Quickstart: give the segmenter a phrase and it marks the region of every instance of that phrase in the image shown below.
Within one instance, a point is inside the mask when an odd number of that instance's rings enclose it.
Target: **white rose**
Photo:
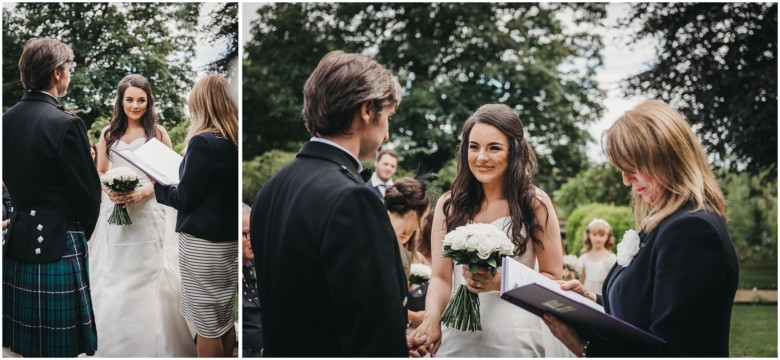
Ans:
[[[638,234],[633,230],[627,230],[624,235],[622,240],[617,246],[617,263],[623,267],[627,267],[631,262],[640,249],[640,240]]]

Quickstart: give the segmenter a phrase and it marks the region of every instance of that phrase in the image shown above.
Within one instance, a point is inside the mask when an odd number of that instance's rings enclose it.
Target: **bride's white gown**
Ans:
[[[89,243],[89,270],[93,303],[97,325],[98,349],[94,357],[197,357],[195,344],[186,320],[179,314],[179,304],[178,239],[174,230],[176,215],[175,210],[157,203],[153,196],[128,208],[132,225],[109,225],[107,221],[114,205],[104,192],[101,207],[101,211],[97,226]],[[142,186],[150,181],[139,171],[118,156],[111,156],[111,167],[125,166],[137,171],[143,179]],[[127,144],[121,141],[115,143],[114,148],[135,150],[145,142],[145,137]]]
[[[500,299],[498,291],[479,294],[482,331],[462,331],[442,325],[442,341],[436,357],[517,357],[521,358],[536,357],[570,357],[574,356],[565,346],[552,335],[542,319],[523,309]],[[524,254],[515,258],[525,265],[538,270],[537,261],[533,246],[529,243]],[[462,265],[456,265],[453,271],[452,294],[453,298],[463,279],[462,272]],[[511,239],[511,233],[509,229],[509,216],[495,220],[491,225],[506,231]]]

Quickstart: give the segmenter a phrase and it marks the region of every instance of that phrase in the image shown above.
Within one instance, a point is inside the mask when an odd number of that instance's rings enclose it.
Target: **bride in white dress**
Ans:
[[[148,81],[140,75],[129,75],[119,83],[117,100],[111,124],[103,130],[97,148],[97,167],[101,175],[113,167],[128,167],[136,171],[142,179],[140,187],[127,195],[104,192],[98,224],[89,243],[89,269],[99,345],[95,357],[196,357],[196,349],[186,320],[179,313],[178,238],[174,232],[175,210],[157,203],[152,185],[146,176],[120,157],[109,155],[107,148],[136,150],[153,136],[170,147],[171,141],[165,129],[155,123],[153,95]],[[130,225],[111,225],[106,222],[115,203],[125,204],[132,222]]]
[[[505,231],[516,246],[517,260],[553,279],[561,279],[563,266],[559,224],[549,197],[531,183],[531,179],[536,167],[535,156],[524,138],[521,121],[512,109],[502,104],[488,104],[479,108],[465,123],[458,157],[458,170],[451,192],[444,194],[437,203],[433,219],[432,242],[433,275],[429,284],[424,322],[412,333],[412,337],[427,336],[426,343],[433,344],[432,353],[438,357],[568,357],[573,356],[549,331],[540,318],[499,298],[500,270],[495,277],[483,268],[474,276],[461,265],[455,266],[451,259],[442,258],[442,241],[447,231],[471,222],[491,224]],[[479,294],[482,331],[461,331],[441,324],[441,316],[449,301],[461,283],[465,284],[470,292]],[[526,235],[526,228],[534,229],[532,238]]]

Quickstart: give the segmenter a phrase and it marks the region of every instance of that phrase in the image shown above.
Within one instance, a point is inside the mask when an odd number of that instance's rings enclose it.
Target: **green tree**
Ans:
[[[296,153],[273,150],[260,155],[249,161],[243,161],[243,171],[242,194],[245,203],[252,204],[262,188],[273,175],[295,158]]]
[[[3,8],[3,98],[4,110],[18,102],[24,91],[19,79],[17,63],[25,42],[32,37],[53,37],[71,46],[75,54],[75,70],[67,96],[62,99],[66,106],[73,107],[88,127],[100,117],[111,118],[117,83],[125,76],[132,73],[142,74],[151,82],[155,95],[156,106],[161,123],[168,128],[183,120],[185,99],[181,96],[191,88],[194,75],[190,62],[194,54],[195,36],[200,3],[17,3],[13,9]]]
[[[206,65],[206,70],[212,72],[216,72],[224,76],[229,79],[234,78],[236,73],[233,65],[237,65],[239,44],[238,41],[238,2],[229,2],[220,4],[214,9],[209,14],[210,23],[204,25],[202,29],[205,32],[210,33],[209,43],[215,45],[224,42],[226,46],[225,50],[220,54],[218,59]]]
[[[573,210],[582,204],[597,203],[617,205],[625,206],[629,205],[630,188],[623,185],[621,173],[615,167],[608,163],[593,166],[581,172],[566,182],[552,194],[552,199],[556,207],[557,215],[562,219],[566,219]]]
[[[628,79],[626,92],[664,100],[678,107],[696,127],[703,141],[718,157],[718,162],[734,169],[745,167],[754,174],[766,169],[776,177],[777,161],[777,87],[777,3],[642,3],[633,3],[631,13],[624,21],[624,26],[638,28],[635,39],[655,37],[659,40],[657,56],[651,68]]]
[[[740,173],[738,174],[726,174],[721,177],[720,184],[726,196],[729,207],[728,212],[729,219],[728,226],[740,260],[755,263],[772,264],[776,266],[777,262],[777,241],[778,217],[777,180],[767,181],[762,180],[770,177],[766,174],[752,175],[748,173]]]
[[[369,54],[396,74],[405,90],[405,97],[391,124],[391,141],[404,159],[403,168],[437,172],[454,155],[462,123],[482,104],[500,102],[511,105],[521,117],[539,157],[540,171],[536,181],[549,192],[586,166],[585,145],[590,138],[583,125],[600,118],[602,93],[593,74],[601,63],[600,50],[602,46],[600,37],[584,32],[566,34],[556,15],[559,11],[570,11],[578,24],[594,24],[606,13],[602,4],[514,4],[398,3],[366,4],[303,3],[287,4],[277,3],[261,7],[251,26],[252,37],[246,47],[243,76],[245,160],[270,149],[297,150],[294,146],[308,138],[300,116],[303,84],[324,54],[336,49]]]

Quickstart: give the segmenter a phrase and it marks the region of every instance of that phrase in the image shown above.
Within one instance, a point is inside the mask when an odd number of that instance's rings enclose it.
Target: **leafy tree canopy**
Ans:
[[[244,158],[249,159],[271,149],[295,151],[308,137],[300,116],[303,85],[321,58],[329,51],[340,50],[369,54],[396,74],[405,90],[405,96],[391,123],[391,142],[402,156],[402,167],[422,172],[436,171],[455,155],[462,124],[482,104],[500,102],[513,106],[520,116],[541,163],[537,181],[544,190],[551,191],[586,165],[585,145],[590,137],[584,126],[600,118],[603,93],[598,87],[593,71],[601,64],[601,37],[586,32],[566,33],[556,13],[569,11],[576,23],[588,25],[599,21],[606,15],[603,4],[513,4],[399,3],[367,4],[303,3],[287,4],[277,3],[261,7],[251,26],[252,37],[246,47],[243,75]]]
[[[218,59],[206,65],[206,70],[210,72],[216,72],[230,79],[235,77],[235,68],[233,63],[238,60],[238,6],[238,2],[230,2],[217,5],[209,14],[211,22],[203,25],[203,31],[214,35],[209,38],[209,43],[213,45],[224,42],[227,46]]]
[[[200,3],[19,3],[11,10],[3,8],[3,102],[5,109],[18,102],[24,91],[19,79],[18,60],[26,41],[34,37],[53,37],[71,46],[74,51],[76,65],[67,96],[62,99],[65,105],[73,107],[89,127],[98,117],[111,118],[117,83],[127,74],[138,73],[146,77],[152,84],[160,122],[168,128],[184,120],[184,106],[187,100],[182,96],[191,88],[194,75],[190,62],[194,54],[195,36]]]
[[[777,65],[777,3],[634,3],[630,14],[623,22],[625,26],[638,26],[637,39],[656,36],[659,41],[658,56],[651,68],[630,78],[627,83],[627,92],[662,99],[678,107],[699,132],[704,143],[717,155],[716,162],[737,169],[745,168],[755,174],[769,168],[768,174],[777,174]]]

